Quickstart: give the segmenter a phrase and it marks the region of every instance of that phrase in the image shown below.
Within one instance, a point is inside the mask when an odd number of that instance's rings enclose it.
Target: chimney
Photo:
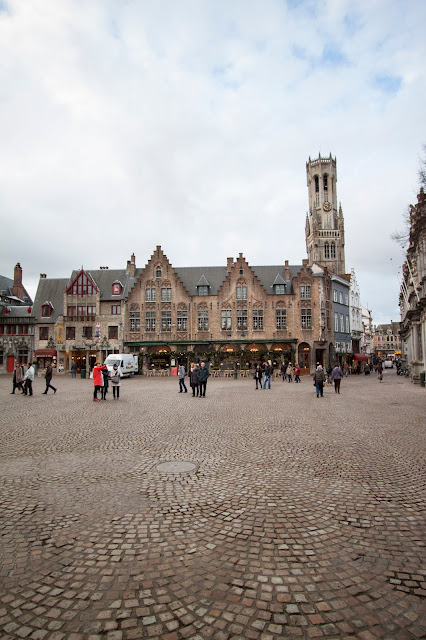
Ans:
[[[306,259],[302,259],[302,264],[304,267],[308,266],[308,260]]]
[[[12,295],[22,300],[23,298],[22,272],[21,264],[18,262],[14,269],[14,281],[12,289]]]
[[[45,273],[40,273],[40,279],[45,279],[47,276]]]
[[[290,271],[288,261],[289,260],[285,260],[285,278],[288,282],[290,279]]]
[[[134,252],[131,256],[131,259],[127,261],[127,265],[126,270],[129,274],[131,278],[134,278],[135,276],[135,267],[136,269],[135,262],[135,256]]]
[[[227,272],[229,273],[232,268],[234,263],[233,258],[234,257],[228,257],[227,260]]]

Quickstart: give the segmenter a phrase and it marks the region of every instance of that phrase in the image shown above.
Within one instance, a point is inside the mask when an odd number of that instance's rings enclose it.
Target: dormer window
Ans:
[[[278,295],[282,295],[285,294],[285,284],[275,284],[274,287],[274,293]]]
[[[117,282],[114,282],[112,286],[112,295],[121,295],[122,291],[122,287],[121,283]]]
[[[41,314],[43,318],[50,318],[51,316],[52,310],[52,306],[49,304],[46,304],[42,305],[42,314]]]
[[[209,283],[207,279],[203,274],[202,276],[199,280],[196,286],[197,290],[197,295],[202,296],[208,296],[210,287]]]

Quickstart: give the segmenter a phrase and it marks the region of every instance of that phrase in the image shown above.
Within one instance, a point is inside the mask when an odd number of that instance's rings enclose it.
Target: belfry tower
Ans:
[[[337,206],[337,195],[336,186],[337,180],[336,159],[330,155],[327,159],[320,156],[312,161],[310,156],[306,166],[308,193],[309,197],[309,212],[307,213],[305,229],[308,260],[309,266],[314,263],[327,268],[336,274],[345,274],[344,221],[341,205]]]

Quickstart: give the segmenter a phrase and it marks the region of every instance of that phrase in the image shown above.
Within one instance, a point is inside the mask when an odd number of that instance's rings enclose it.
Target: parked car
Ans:
[[[385,360],[384,363],[383,367],[386,368],[393,368],[393,361],[391,360]]]

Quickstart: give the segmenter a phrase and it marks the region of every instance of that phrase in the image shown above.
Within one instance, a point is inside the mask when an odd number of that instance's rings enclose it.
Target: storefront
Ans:
[[[52,366],[56,368],[57,360],[57,353],[56,349],[50,348],[44,349],[39,349],[35,351],[35,357],[38,369],[45,369],[48,364],[52,362]]]

